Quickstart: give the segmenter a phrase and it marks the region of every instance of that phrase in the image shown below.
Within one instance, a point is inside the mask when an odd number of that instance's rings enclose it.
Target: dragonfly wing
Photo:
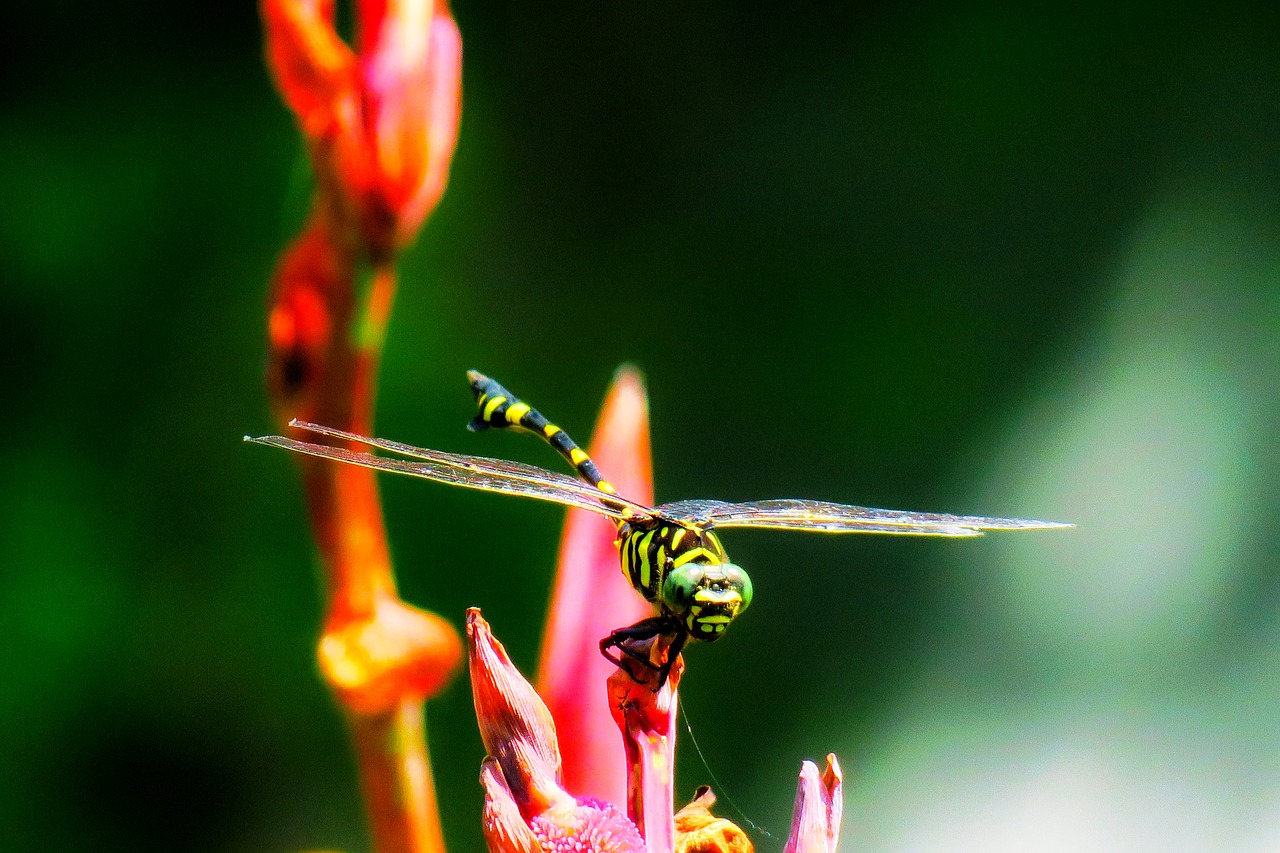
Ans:
[[[562,474],[522,463],[428,450],[378,439],[363,437],[326,427],[314,430],[326,435],[360,442],[375,447],[414,456],[412,460],[391,458],[343,448],[300,441],[281,436],[245,437],[249,441],[327,459],[464,487],[532,498],[584,509],[616,519],[652,517],[652,510],[619,496],[606,494],[582,482]],[[300,428],[311,428],[309,424],[297,423]]]
[[[811,500],[782,499],[740,503],[730,503],[712,500],[693,500],[664,505],[656,509],[663,514],[686,518],[695,524],[708,527],[751,527],[839,533],[878,533],[882,534],[966,537],[980,536],[987,530],[1047,529],[1074,526],[1069,524],[1026,519],[999,518],[890,510]]]

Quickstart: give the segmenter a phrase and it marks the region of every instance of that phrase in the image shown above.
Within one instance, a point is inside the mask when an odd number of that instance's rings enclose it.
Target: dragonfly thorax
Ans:
[[[711,531],[694,525],[661,520],[655,523],[628,522],[620,525],[618,544],[624,573],[634,588],[661,610],[664,615],[677,621],[691,638],[708,641],[721,637],[733,619],[750,604],[752,590],[750,580],[742,569],[730,562],[718,537]]]

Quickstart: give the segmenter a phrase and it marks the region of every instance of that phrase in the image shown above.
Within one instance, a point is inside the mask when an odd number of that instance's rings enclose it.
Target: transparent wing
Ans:
[[[523,463],[423,449],[402,443],[362,436],[333,428],[295,420],[290,426],[331,437],[343,439],[412,458],[408,459],[390,458],[333,446],[310,443],[282,436],[245,437],[246,441],[277,447],[322,458],[474,489],[533,498],[584,509],[616,519],[631,518],[648,519],[656,516],[652,509],[617,495],[610,495],[572,477]]]
[[[1071,527],[1075,525],[1037,520],[982,517],[879,509],[812,500],[782,499],[740,503],[730,503],[712,500],[690,500],[660,506],[656,510],[664,515],[686,518],[695,524],[706,527],[752,527],[835,533],[871,533],[905,535],[968,537],[979,536],[989,530],[1045,529]]]

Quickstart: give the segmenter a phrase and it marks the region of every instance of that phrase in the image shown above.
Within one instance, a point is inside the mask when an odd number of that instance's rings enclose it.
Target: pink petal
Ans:
[[[490,755],[482,764],[481,781],[485,791],[483,830],[491,853],[647,853],[645,842],[633,823],[613,804],[590,797],[572,798],[556,781],[559,758],[551,717],[532,688],[517,671],[475,607],[467,615],[473,692],[482,738]]]
[[[489,757],[482,762],[481,783],[485,793],[482,828],[490,853],[540,853],[541,848],[538,838],[525,821],[496,759]]]
[[[399,238],[403,244],[409,242],[443,195],[456,143],[460,120],[461,100],[462,41],[455,22],[446,10],[436,16],[432,23],[428,61],[423,88],[426,113],[419,128],[418,151],[425,153],[402,190],[405,194],[401,204]]]
[[[560,734],[564,758],[564,781],[569,790],[619,803],[626,797],[625,757],[605,696],[605,681],[616,669],[599,654],[598,641],[614,630],[653,614],[650,607],[632,588],[620,570],[615,527],[608,519],[578,508],[568,512],[558,563],[558,570],[539,671],[539,693],[545,698]],[[622,495],[648,505],[653,499],[647,401],[642,376],[633,367],[619,369],[605,401],[588,452]]]
[[[461,37],[446,5],[432,0],[395,0],[381,4],[366,3],[362,8],[369,17],[363,21],[361,58],[370,142],[377,169],[378,194],[388,213],[398,220],[397,239],[408,243],[443,192],[456,141],[461,97]]]
[[[816,765],[808,760],[803,763],[798,786],[790,834],[783,853],[836,853],[842,813],[842,776],[839,764],[834,754],[828,754],[826,770],[819,776]]]
[[[467,612],[466,626],[473,697],[480,731],[487,753],[499,762],[504,779],[526,821],[554,805],[572,803],[572,799],[559,783],[560,759],[555,728],[548,710],[532,687],[512,664],[505,650],[492,634],[476,607]]]

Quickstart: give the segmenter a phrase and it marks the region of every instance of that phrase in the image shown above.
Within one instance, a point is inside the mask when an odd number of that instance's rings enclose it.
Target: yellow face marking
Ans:
[[[514,425],[519,423],[522,418],[532,409],[527,403],[520,402],[509,407],[506,413],[506,418],[509,423]]]
[[[577,466],[588,460],[588,455],[578,447],[574,447],[570,453],[570,459],[573,465]]]
[[[507,400],[504,396],[499,396],[493,398],[487,402],[482,411],[482,415],[485,420],[490,419],[495,410]]]

